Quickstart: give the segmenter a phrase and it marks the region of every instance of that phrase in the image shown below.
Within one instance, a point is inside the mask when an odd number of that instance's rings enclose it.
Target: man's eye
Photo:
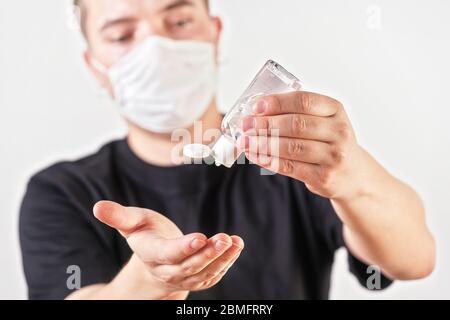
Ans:
[[[175,27],[180,28],[184,28],[188,26],[192,23],[192,20],[185,19],[183,20],[177,20],[174,24]]]
[[[133,37],[132,34],[125,34],[127,35],[122,35],[114,38],[113,37],[112,42],[117,43],[125,43],[131,41]]]

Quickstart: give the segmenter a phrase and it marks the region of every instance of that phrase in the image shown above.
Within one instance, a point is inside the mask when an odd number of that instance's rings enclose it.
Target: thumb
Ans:
[[[93,209],[94,216],[99,220],[107,225],[116,229],[125,237],[134,232],[150,224],[149,215],[145,213],[145,209],[129,207],[125,207],[117,203],[110,201],[101,201],[96,203]]]
[[[118,230],[128,241],[133,250],[145,261],[153,261],[161,263],[175,263],[182,260],[188,256],[199,250],[206,245],[206,236],[199,233],[194,233],[170,239],[164,238],[155,234],[152,235],[147,232],[137,232],[152,227],[159,222],[153,220],[152,216],[153,211],[146,209],[131,207],[124,207],[117,203],[109,201],[101,201],[96,203],[93,209],[94,215],[100,221]]]
[[[128,241],[134,252],[145,262],[150,262],[160,264],[175,264],[179,263],[188,257],[197,252],[207,244],[207,240],[206,236],[200,233],[194,233],[171,239],[167,239],[156,237],[149,237],[145,233],[138,233],[130,237]]]

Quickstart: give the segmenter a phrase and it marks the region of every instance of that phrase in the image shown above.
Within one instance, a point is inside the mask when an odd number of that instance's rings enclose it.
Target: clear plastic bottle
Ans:
[[[275,94],[296,91],[300,91],[302,87],[301,81],[290,73],[276,62],[269,60],[258,73],[250,85],[241,96],[230,111],[225,116],[222,123],[222,135],[212,149],[211,154],[218,166],[223,165],[230,168],[241,154],[236,146],[236,142],[242,134],[241,130],[243,119],[247,116],[252,114],[252,108],[255,101],[260,97]]]

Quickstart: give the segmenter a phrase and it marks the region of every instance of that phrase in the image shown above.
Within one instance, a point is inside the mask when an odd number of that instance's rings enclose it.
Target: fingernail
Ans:
[[[217,251],[221,251],[228,247],[229,245],[230,244],[221,240],[217,240],[215,243],[215,248]]]
[[[256,127],[256,120],[252,117],[245,117],[243,121],[243,128],[242,128],[245,133],[247,131],[253,129]]]
[[[199,250],[201,248],[205,246],[206,242],[203,240],[198,239],[194,239],[191,243],[191,248],[195,250]]]
[[[253,110],[254,114],[264,114],[266,112],[268,105],[267,101],[263,100],[258,100],[254,106],[253,105]]]

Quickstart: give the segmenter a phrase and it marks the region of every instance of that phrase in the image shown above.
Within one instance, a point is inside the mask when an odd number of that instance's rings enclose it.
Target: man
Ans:
[[[250,161],[278,174],[263,177],[255,164],[236,165],[230,169],[202,164],[180,165],[173,152],[178,143],[172,141],[170,132],[178,128],[186,128],[192,133],[195,119],[202,123],[203,132],[220,127],[222,117],[217,111],[213,95],[214,67],[221,30],[220,18],[210,16],[205,0],[77,0],[81,10],[81,23],[88,46],[85,55],[86,64],[101,85],[119,105],[129,127],[127,139],[110,143],[95,154],[74,162],[58,163],[31,178],[21,209],[20,234],[25,272],[31,299],[63,298],[76,299],[242,299],[323,299],[328,297],[334,252],[344,245],[348,250],[350,271],[366,286],[368,265],[377,265],[382,272],[381,286],[385,287],[394,279],[402,280],[423,278],[433,271],[435,259],[434,241],[425,223],[423,205],[413,190],[390,175],[358,144],[343,106],[330,97],[308,92],[295,92],[261,98],[253,106],[253,114],[243,121],[239,144]],[[75,290],[68,279],[78,275],[81,288]],[[278,139],[279,151],[267,148],[271,139]],[[277,130],[279,138],[270,135]],[[67,271],[79,270],[77,275]]]

